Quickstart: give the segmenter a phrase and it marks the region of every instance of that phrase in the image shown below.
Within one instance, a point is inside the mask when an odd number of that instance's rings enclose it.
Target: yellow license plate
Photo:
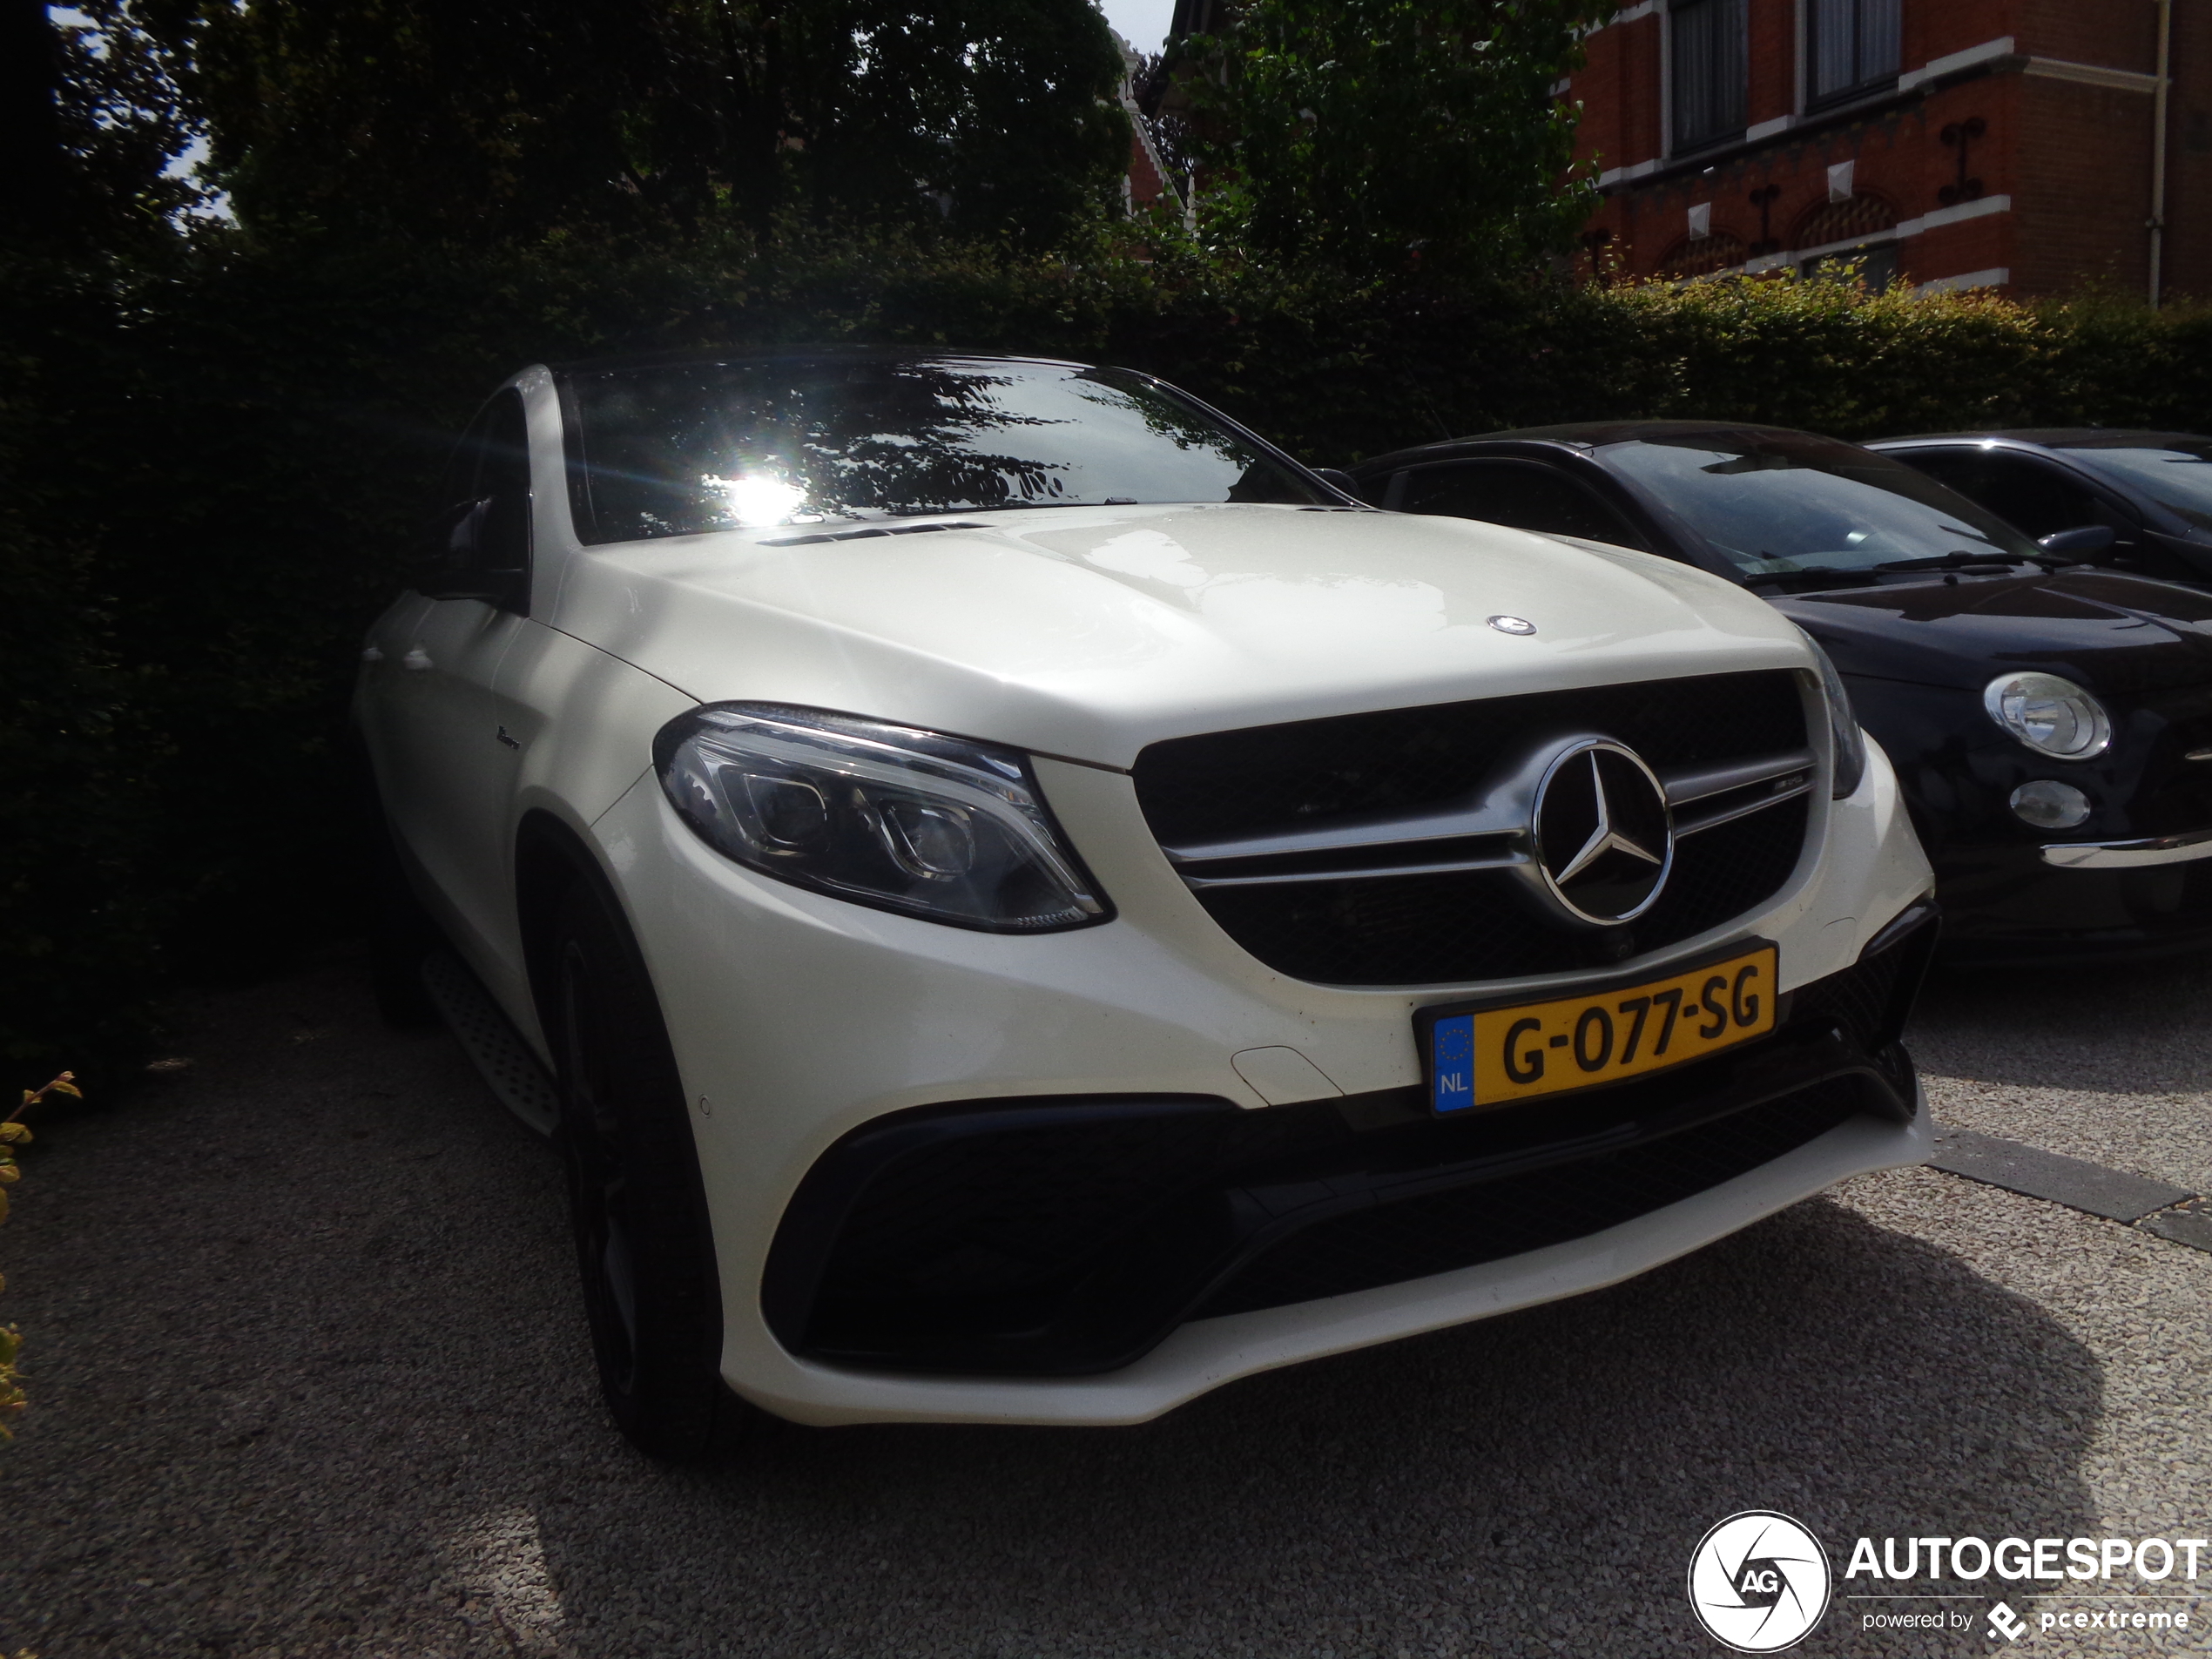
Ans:
[[[1417,1019],[1426,1028],[1432,1106],[1440,1114],[1495,1107],[1542,1096],[1602,1086],[1692,1062],[1766,1034],[1774,1028],[1778,950],[1763,942],[1720,961],[1642,983],[1544,1001],[1489,1008],[1423,1010]]]

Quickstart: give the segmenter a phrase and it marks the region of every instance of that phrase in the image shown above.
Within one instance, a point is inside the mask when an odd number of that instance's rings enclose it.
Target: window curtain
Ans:
[[[1673,138],[1676,149],[1686,149],[1741,132],[1745,125],[1746,65],[1745,45],[1745,0],[1688,0],[1671,8]]]
[[[1811,61],[1809,80],[1812,99],[1819,100],[1895,76],[1898,70],[1899,0],[1811,0],[1809,34]]]

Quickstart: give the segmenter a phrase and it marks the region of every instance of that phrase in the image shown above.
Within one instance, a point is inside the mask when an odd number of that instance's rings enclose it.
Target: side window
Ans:
[[[1473,518],[1525,529],[1641,548],[1645,544],[1618,512],[1586,486],[1537,462],[1502,460],[1467,462],[1419,468],[1404,474],[1396,504],[1401,511]]]
[[[530,539],[530,488],[526,419],[520,393],[510,388],[495,396],[469,424],[441,478],[435,514],[426,529],[418,560],[417,587],[435,597],[477,597],[517,611],[526,608]]]
[[[521,393],[511,389],[501,394],[490,407],[491,416],[477,481],[477,496],[488,502],[475,548],[475,568],[486,577],[511,577],[527,573],[529,560],[531,493],[527,424]]]
[[[1906,452],[1897,456],[1998,515],[2031,537],[2039,538],[2064,529],[2109,522],[2092,492],[2053,467],[2031,457],[1978,448]]]

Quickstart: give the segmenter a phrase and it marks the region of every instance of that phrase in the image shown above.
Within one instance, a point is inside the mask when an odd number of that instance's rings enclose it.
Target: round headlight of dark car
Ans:
[[[2068,679],[2048,673],[2012,673],[1992,681],[1984,691],[1985,707],[1992,720],[2030,750],[2054,759],[2075,760],[2092,759],[2110,746],[2113,727],[2105,708],[2091,693]]]

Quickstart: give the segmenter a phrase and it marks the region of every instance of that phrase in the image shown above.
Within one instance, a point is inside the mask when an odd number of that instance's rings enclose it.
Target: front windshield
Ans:
[[[1607,446],[1605,460],[1640,484],[1724,554],[1745,579],[1811,572],[1865,571],[1901,561],[1940,560],[1951,556],[2022,559],[2037,552],[2030,542],[1986,511],[1900,462],[1841,442],[1807,435],[1749,429],[1707,429]]]
[[[2088,466],[2108,472],[2196,528],[2212,529],[2212,440],[2175,440],[2144,447],[2068,446],[2068,454]]]
[[[1044,363],[954,358],[903,360],[858,358],[691,363],[570,373],[563,378],[575,515],[582,540],[603,543],[755,526],[826,525],[914,515],[1083,504],[1251,502],[1317,504],[1328,498],[1192,407],[1132,375]]]

